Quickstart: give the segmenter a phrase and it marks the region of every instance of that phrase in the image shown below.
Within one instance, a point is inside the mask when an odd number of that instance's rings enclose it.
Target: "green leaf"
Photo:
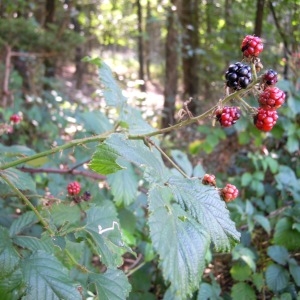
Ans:
[[[199,179],[184,179],[171,177],[167,183],[174,195],[175,200],[179,203],[182,208],[190,213],[201,225],[209,234],[214,244],[217,251],[225,250],[229,250],[234,242],[239,241],[240,233],[236,230],[234,222],[230,219],[229,212],[226,207],[225,202],[221,200],[217,190],[213,188],[202,184]]]
[[[292,219],[285,217],[284,217],[277,222],[275,228],[274,239],[274,243],[284,246],[288,250],[298,250],[300,247],[300,233],[297,229],[293,229],[293,223]]]
[[[25,284],[23,281],[23,276],[21,271],[18,267],[18,269],[15,269],[12,273],[2,278],[0,275],[0,291],[1,299],[10,300],[17,300],[21,299],[21,297],[25,290]]]
[[[199,286],[205,265],[205,255],[208,249],[210,242],[209,236],[202,226],[195,221],[192,217],[176,204],[171,204],[172,196],[170,190],[166,187],[157,187],[151,189],[149,193],[149,206],[150,214],[149,218],[150,234],[154,248],[160,256],[160,264],[165,279],[171,282],[171,287],[172,292],[182,299],[186,299],[187,296],[192,294]]]
[[[93,155],[90,163],[89,166],[92,170],[102,175],[105,175],[117,172],[118,171],[123,169],[123,167],[119,165],[116,161],[119,156],[120,156],[118,152],[111,147],[105,144],[102,144],[97,147],[97,149]]]
[[[38,222],[38,219],[33,211],[29,211],[20,216],[20,217],[13,222],[9,230],[9,233],[10,237],[17,235],[34,224]]]
[[[248,280],[252,272],[251,268],[246,264],[242,262],[239,261],[234,263],[230,270],[230,273],[233,279],[239,281],[243,281]]]
[[[238,283],[233,285],[231,293],[232,300],[257,300],[255,292],[252,287],[248,284],[244,282],[240,282]]]
[[[95,284],[97,292],[99,296],[99,300],[126,300],[131,290],[131,285],[129,284],[127,276],[120,270],[107,269],[105,273],[97,274],[93,273],[89,275],[89,280]]]
[[[250,173],[246,172],[244,173],[243,174],[241,178],[241,185],[244,187],[249,185],[253,179],[253,177]]]
[[[36,192],[36,187],[35,183],[29,174],[20,171],[20,170],[13,168],[7,168],[9,169],[2,170],[1,173],[18,189],[22,191],[27,191]],[[4,180],[0,177],[0,182],[7,184]]]
[[[190,161],[189,160],[187,155],[183,152],[179,150],[172,150],[171,153],[172,157],[177,165],[189,176],[192,176],[193,171],[193,167]]]
[[[13,238],[13,240],[14,244],[18,245],[20,247],[31,250],[33,252],[39,250],[43,250],[49,253],[53,253],[54,249],[54,245],[52,241],[49,237],[44,236],[40,239],[30,236],[17,236]]]
[[[255,255],[252,250],[240,244],[233,249],[232,254],[232,259],[234,260],[238,260],[240,259],[246,263],[252,270],[254,273],[256,270],[256,259]]]
[[[224,299],[220,297],[221,290],[220,286],[216,285],[212,285],[207,283],[201,283],[197,298],[197,300],[219,300]]]
[[[8,230],[6,228],[0,227],[0,271],[1,269],[0,278],[1,278],[5,277],[11,273],[12,273],[19,263],[20,257],[19,259],[19,255],[16,250],[13,246],[11,239],[10,239]]]
[[[21,300],[31,300],[36,299],[43,300],[58,300],[62,299],[67,300],[82,300],[82,296],[75,285],[70,279],[68,272],[60,262],[52,255],[46,252],[39,250],[22,262],[22,269],[25,281],[27,282],[27,287],[26,294]]]
[[[264,281],[264,277],[262,273],[256,273],[252,275],[252,280],[257,290],[260,292],[265,285]]]
[[[14,158],[18,158],[21,157],[34,155],[36,152],[33,150],[25,146],[19,145],[6,146],[0,143],[0,151],[2,158],[5,161],[11,161],[13,157]]]
[[[95,134],[99,134],[110,130],[114,127],[113,126],[109,121],[109,120],[102,112],[98,110],[99,111],[88,111],[81,113],[77,113],[76,115],[77,119],[77,123],[82,124],[85,131],[90,132]]]
[[[99,75],[101,82],[104,86],[103,95],[107,105],[115,107],[120,108],[125,104],[127,100],[122,93],[122,91],[119,86],[108,65],[102,61],[102,62],[99,68]]]
[[[290,259],[289,262],[289,270],[295,282],[298,287],[300,286],[300,267],[295,259]]]
[[[288,135],[287,142],[286,146],[288,151],[290,152],[288,153],[293,153],[299,150],[299,139],[296,134],[292,134],[294,135]]]
[[[267,253],[270,258],[272,258],[272,260],[282,265],[286,265],[289,259],[289,254],[286,248],[282,246],[276,245],[272,246],[269,246],[267,250]]]
[[[102,63],[102,60],[98,57],[92,58],[88,56],[84,56],[86,57],[82,58],[82,62],[88,62],[98,67],[100,67]]]
[[[267,162],[271,172],[273,173],[271,174],[274,174],[278,172],[279,165],[277,160],[273,158],[270,156],[266,156],[265,159],[266,163]]]
[[[156,149],[147,147],[142,141],[134,140],[128,140],[124,135],[120,134],[112,134],[105,142],[107,145],[122,156],[122,158],[136,165],[145,170],[145,175],[146,179],[150,182],[165,181],[166,177],[167,179],[166,169],[161,158],[160,153]]]
[[[257,215],[257,214],[253,216],[253,219],[267,232],[270,236],[271,230],[271,225],[269,219],[264,216],[260,215]]]
[[[132,165],[125,160],[122,164],[126,169],[116,172],[118,173],[108,175],[107,180],[111,188],[111,191],[114,197],[114,200],[118,206],[122,204],[125,206],[131,205],[130,204],[135,201],[137,194],[138,182],[139,180],[136,174]]]
[[[122,238],[116,211],[115,207],[110,201],[105,201],[99,206],[93,206],[88,210],[86,211],[87,217],[87,223],[84,229],[90,234],[94,241],[102,262],[108,267],[116,267],[120,266],[123,262],[122,255],[128,249],[126,248]]]
[[[267,267],[265,274],[267,286],[274,292],[278,292],[282,290],[287,287],[289,280],[289,274],[287,270],[283,267],[279,265],[275,264],[272,264]]]

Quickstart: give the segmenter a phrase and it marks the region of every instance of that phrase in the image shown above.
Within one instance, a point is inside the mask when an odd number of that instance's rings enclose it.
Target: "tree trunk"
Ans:
[[[197,51],[199,47],[199,19],[198,6],[199,0],[185,0],[181,12],[180,17],[182,28],[183,33],[182,34],[182,53],[183,75],[184,94],[187,100],[192,97],[193,99],[189,107],[190,111],[194,114],[196,114],[197,103],[199,82],[199,78],[198,71],[199,61]]]
[[[175,103],[177,91],[178,79],[178,63],[179,43],[179,39],[178,16],[176,11],[172,10],[172,6],[177,7],[177,0],[171,0],[171,7],[169,8],[167,22],[167,32],[165,52],[166,58],[165,77],[164,104],[162,122],[161,126],[164,128],[174,123],[175,109]]]
[[[264,8],[265,0],[257,0],[256,7],[255,27],[254,32],[255,36],[257,36],[261,37],[262,33],[262,26],[263,22]]]
[[[139,84],[141,92],[142,91],[146,91],[146,88],[144,74],[144,66],[143,39],[142,19],[142,8],[140,0],[137,0],[137,6],[138,26],[138,50],[139,70],[139,80],[143,81],[143,83]]]

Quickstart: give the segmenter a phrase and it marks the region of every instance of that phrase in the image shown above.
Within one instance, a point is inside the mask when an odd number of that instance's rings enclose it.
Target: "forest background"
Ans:
[[[201,177],[205,173],[214,173],[219,187],[229,182],[239,187],[239,197],[227,206],[241,236],[241,241],[226,253],[216,253],[212,248],[205,254],[205,268],[198,288],[186,291],[178,299],[293,299],[300,299],[300,163],[299,159],[300,121],[300,4],[298,0],[258,1],[144,0],[129,1],[123,0],[106,1],[78,0],[0,0],[0,68],[1,116],[0,133],[1,164],[46,151],[73,140],[111,130],[109,119],[113,119],[119,109],[108,109],[104,87],[115,89],[116,95],[120,86],[129,104],[138,109],[145,120],[156,129],[168,127],[180,121],[178,114],[190,98],[189,111],[196,117],[216,105],[226,94],[224,75],[230,63],[242,61],[241,42],[247,34],[261,37],[264,42],[264,50],[260,57],[264,70],[271,69],[278,71],[279,80],[278,85],[286,94],[286,100],[275,128],[269,133],[259,132],[253,125],[252,116],[246,113],[233,127],[224,129],[208,118],[161,136],[160,146],[184,171]],[[118,283],[117,295],[110,294],[115,288],[116,283],[92,247],[81,244],[85,236],[75,235],[73,240],[53,243],[68,254],[72,248],[75,260],[66,258],[48,245],[47,251],[55,255],[57,264],[61,263],[69,270],[68,277],[82,285],[82,298],[100,299],[101,291],[109,299],[175,299],[149,236],[147,204],[145,198],[149,187],[141,182],[140,173],[135,171],[137,177],[114,178],[88,170],[87,165],[93,153],[91,147],[61,151],[50,159],[45,155],[29,164],[17,165],[14,184],[21,193],[17,196],[7,188],[7,183],[0,179],[0,219],[2,243],[0,250],[0,261],[5,271],[0,276],[0,290],[7,299],[35,299],[27,295],[28,271],[33,265],[18,265],[29,254],[33,263],[46,254],[37,251],[46,250],[46,244],[33,244],[33,238],[41,238],[42,226],[27,212],[35,211],[20,200],[24,195],[41,211],[42,219],[47,220],[44,207],[48,207],[53,223],[64,238],[79,224],[81,212],[70,208],[64,204],[77,199],[68,197],[66,187],[70,181],[78,181],[87,197],[114,211],[119,220],[126,243],[135,251],[135,255],[129,250],[121,254],[123,263],[118,266],[127,277]],[[105,283],[99,279],[91,288],[92,277],[84,279],[73,270],[76,259],[100,274],[108,274]],[[51,288],[53,300],[57,283],[48,286],[45,282],[37,282],[39,290]],[[7,260],[7,243],[15,252],[15,261]],[[255,106],[255,94],[249,94],[248,104]],[[15,113],[20,119],[16,124],[9,118]],[[65,286],[57,289],[70,288],[72,282],[64,281]],[[45,256],[45,273],[51,259]],[[85,203],[81,209],[86,212],[90,207]],[[113,206],[104,202],[107,198]],[[165,164],[172,169],[170,161]]]

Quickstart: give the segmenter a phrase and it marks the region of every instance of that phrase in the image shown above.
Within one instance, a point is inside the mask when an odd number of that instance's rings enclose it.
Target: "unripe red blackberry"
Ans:
[[[68,194],[74,196],[72,195],[76,195],[80,193],[81,188],[80,184],[76,181],[72,182],[70,182],[67,187]]]
[[[252,80],[252,75],[250,66],[243,64],[240,62],[236,62],[235,64],[231,64],[225,74],[226,84],[229,87],[235,90],[239,90],[247,87]]]
[[[267,110],[261,107],[257,109],[259,110],[258,111],[257,113],[254,117],[254,123],[257,128],[262,131],[270,131],[276,123],[278,116],[276,110]]]
[[[217,110],[216,113],[216,120],[220,122],[221,126],[225,127],[229,127],[236,123],[236,121],[240,118],[241,114],[241,112],[239,108],[237,107],[230,107],[226,106],[222,108]]]
[[[236,199],[237,198],[239,193],[238,189],[234,185],[230,184],[226,184],[226,185],[220,192],[221,196],[225,202],[230,202]]]
[[[263,50],[263,44],[261,38],[255,36],[249,35],[247,35],[242,42],[241,46],[241,50],[243,53],[244,57],[257,57]]]
[[[260,107],[261,107],[268,110],[274,110],[279,108],[284,103],[285,99],[285,94],[283,91],[276,87],[268,87],[260,94],[258,102],[259,102]]]
[[[22,119],[20,115],[16,114],[14,114],[10,116],[10,121],[14,123],[15,124],[16,124],[20,123],[21,119]]]
[[[277,72],[271,69],[270,69],[268,70],[264,73],[264,74],[262,78],[263,82],[264,83],[269,86],[271,85],[275,85],[278,81],[278,76]]]
[[[215,175],[211,174],[205,174],[202,180],[202,182],[205,186],[206,185],[216,186],[216,180]]]

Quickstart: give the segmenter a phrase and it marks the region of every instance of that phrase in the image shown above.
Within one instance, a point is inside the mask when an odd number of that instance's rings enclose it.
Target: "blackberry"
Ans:
[[[81,188],[80,184],[76,181],[72,182],[70,182],[67,187],[68,194],[71,195],[76,195],[80,193]]]
[[[231,88],[235,90],[239,90],[247,87],[252,80],[252,75],[250,66],[243,64],[239,62],[234,63],[236,64],[231,64],[225,74],[226,81],[226,85]]]
[[[16,114],[14,114],[10,116],[10,121],[15,124],[16,124],[20,123],[21,119],[22,119],[20,115]]]
[[[257,128],[262,131],[270,131],[276,123],[278,116],[276,110],[268,110],[262,107],[261,106],[258,110],[257,114],[254,117],[254,123]]]
[[[216,186],[216,180],[215,175],[211,174],[205,174],[202,180],[202,182],[205,186],[206,185]]]
[[[257,57],[263,50],[263,44],[261,38],[255,36],[247,35],[242,42],[241,46],[241,50],[243,53],[244,57]]]
[[[221,126],[225,127],[229,127],[234,124],[235,124],[238,119],[240,118],[241,114],[241,112],[239,108],[237,107],[230,107],[226,106],[221,109],[218,109],[216,112],[216,120],[220,122]]]
[[[285,99],[285,94],[283,91],[276,87],[267,87],[260,95],[258,100],[260,105],[260,107],[262,107],[268,110],[272,110],[277,109],[284,103]]]
[[[234,185],[230,184],[226,184],[226,186],[222,189],[221,190],[221,196],[225,202],[230,202],[237,198],[239,193],[238,189]]]
[[[277,83],[278,79],[277,74],[278,76],[277,72],[271,69],[270,69],[266,71],[263,76],[263,81],[266,85],[270,86],[271,85],[275,85]]]

